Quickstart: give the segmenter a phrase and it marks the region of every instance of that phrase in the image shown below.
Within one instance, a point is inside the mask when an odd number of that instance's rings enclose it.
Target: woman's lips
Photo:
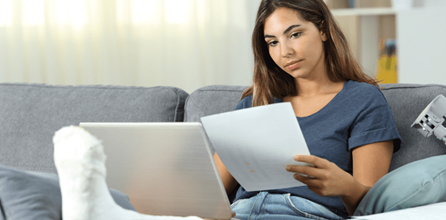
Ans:
[[[297,68],[300,64],[302,60],[298,60],[300,61],[293,62],[289,64],[286,65],[286,68],[290,70],[293,70]]]

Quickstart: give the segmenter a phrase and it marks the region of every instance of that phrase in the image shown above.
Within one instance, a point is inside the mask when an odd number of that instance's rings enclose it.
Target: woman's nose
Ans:
[[[294,51],[292,47],[287,43],[282,43],[281,46],[281,56],[284,57],[288,57],[294,53]]]

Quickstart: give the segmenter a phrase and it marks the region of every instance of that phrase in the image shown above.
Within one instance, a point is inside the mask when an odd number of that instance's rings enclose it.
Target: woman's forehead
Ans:
[[[269,16],[265,19],[264,30],[265,34],[269,33],[270,35],[274,32],[282,32],[290,26],[293,25],[298,25],[305,26],[311,23],[302,19],[300,14],[298,11],[291,9],[282,7],[277,9]]]

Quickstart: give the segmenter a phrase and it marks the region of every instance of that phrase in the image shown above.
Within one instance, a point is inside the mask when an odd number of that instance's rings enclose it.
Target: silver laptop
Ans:
[[[107,158],[106,163],[107,174],[106,181],[109,187],[122,191],[129,196],[131,202],[139,213],[154,215],[191,216],[198,216],[203,218],[222,219],[231,219],[232,214],[227,196],[211,154],[201,123],[182,123],[81,123],[80,126],[102,141]]]

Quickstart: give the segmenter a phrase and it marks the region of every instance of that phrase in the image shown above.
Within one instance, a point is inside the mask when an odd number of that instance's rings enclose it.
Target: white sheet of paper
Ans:
[[[309,165],[294,161],[294,155],[308,155],[310,154],[296,117],[290,103],[280,103],[250,108],[224,113],[203,117],[201,119],[204,128],[214,148],[230,173],[246,191],[258,191],[303,186],[304,184],[298,181],[293,178],[293,173],[286,171],[286,165],[290,164],[297,165]]]

